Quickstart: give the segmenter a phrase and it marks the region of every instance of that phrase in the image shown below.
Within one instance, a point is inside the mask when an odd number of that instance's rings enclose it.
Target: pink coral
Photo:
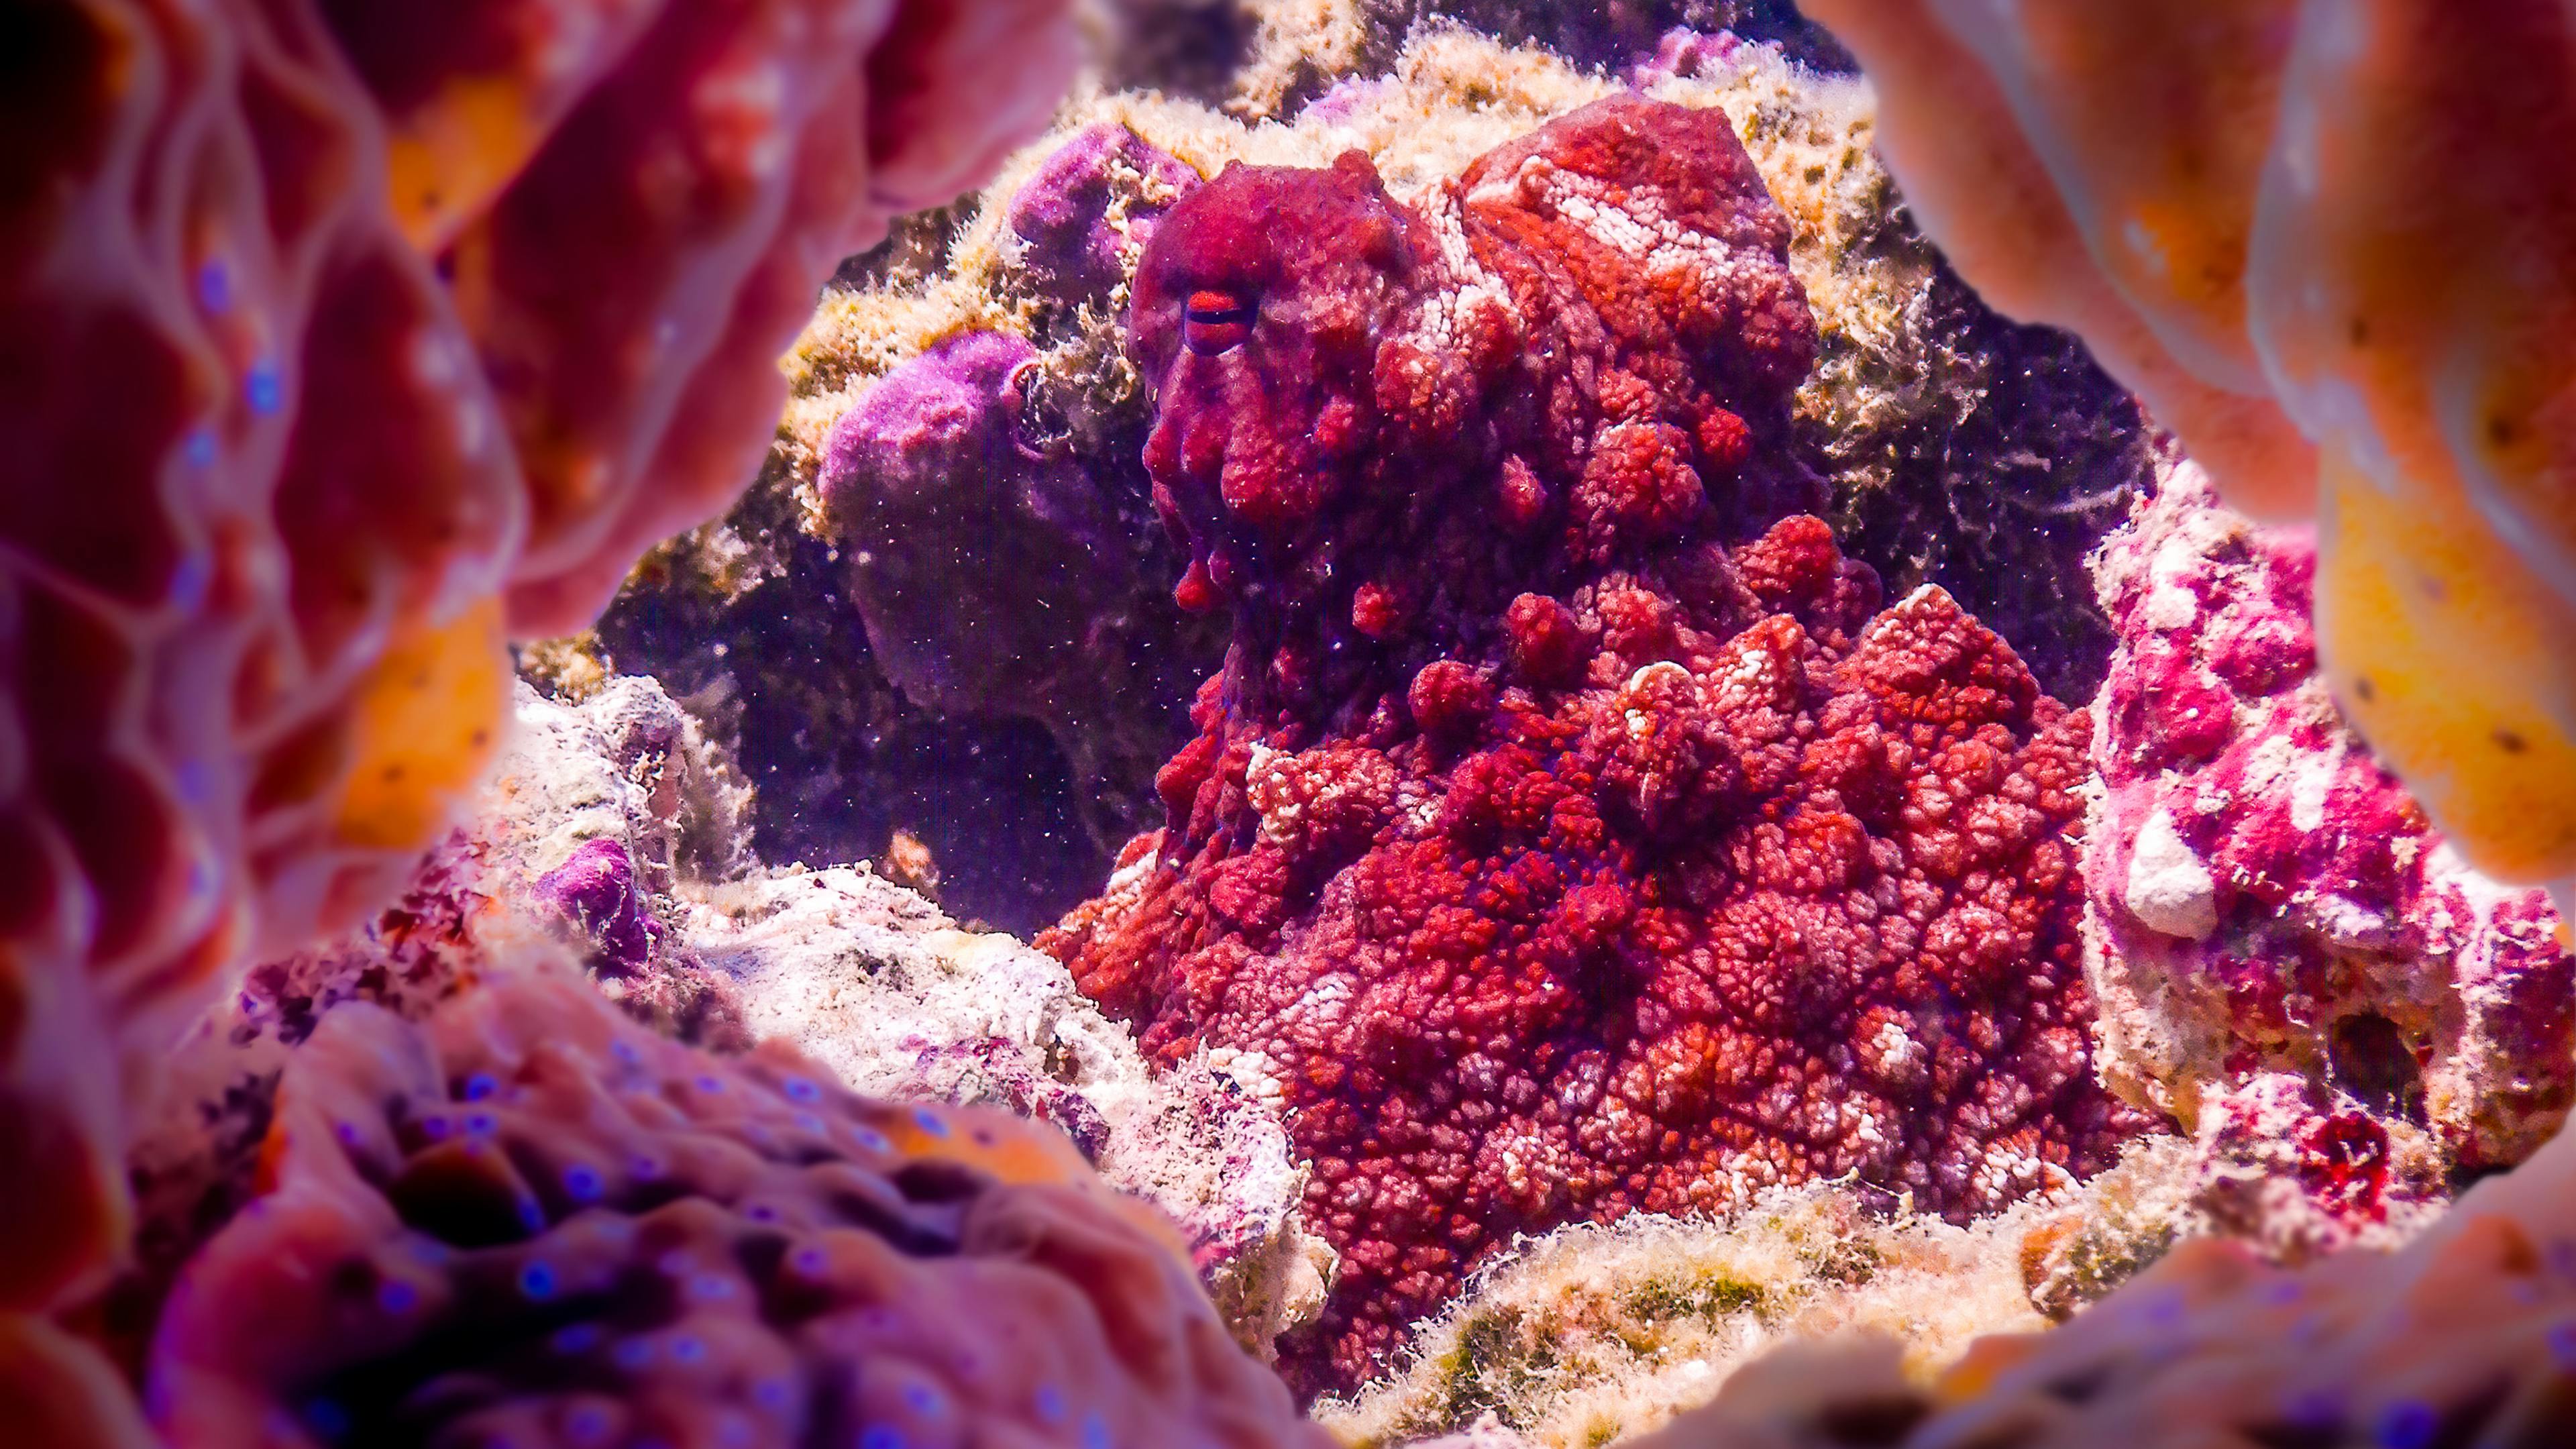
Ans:
[[[1276,1087],[1313,1174],[1306,1207],[1345,1258],[1320,1334],[1285,1360],[1302,1388],[1351,1383],[1517,1232],[1629,1211],[1725,1207],[1765,1185],[1853,1171],[1949,1214],[1979,1212],[2099,1166],[2143,1122],[2094,1086],[2075,925],[2084,718],[2043,697],[2011,649],[1929,587],[1876,617],[1877,585],[1812,517],[1792,517],[1730,554],[1723,531],[1775,517],[1805,482],[1777,446],[1814,337],[1782,258],[1786,230],[1722,116],[1626,97],[1595,104],[1498,150],[1410,205],[1391,199],[1356,154],[1322,173],[1236,167],[1176,206],[1150,242],[1136,284],[1135,348],[1160,397],[1148,462],[1168,518],[1193,550],[1183,600],[1233,608],[1233,649],[1198,701],[1199,735],[1161,775],[1171,825],[1134,843],[1111,891],[1042,940],[1165,1061],[1213,1047],[1236,1075]]]
[[[1316,1445],[1275,1380],[1233,1345],[1162,1221],[1103,1189],[1064,1140],[996,1112],[899,1106],[855,1097],[784,1048],[716,1059],[638,1029],[574,978],[511,975],[469,991],[416,1027],[361,1002],[331,1012],[287,1069],[266,1153],[270,1189],[212,1240],[173,1294],[152,1353],[150,1407],[175,1449],[278,1443],[1067,1444]]]
[[[578,847],[564,863],[533,881],[533,893],[579,927],[597,948],[596,967],[605,974],[622,975],[642,969],[663,929],[635,876],[632,861],[624,845],[611,838],[595,838]]]
[[[2558,1128],[2576,1091],[2576,970],[2544,891],[2503,887],[2471,870],[2349,728],[2320,678],[2309,614],[2315,545],[2304,531],[2261,532],[2219,505],[2195,465],[2169,466],[2158,492],[2100,552],[2096,574],[2121,640],[2098,704],[2094,758],[2104,784],[2085,865],[2097,930],[2108,1074],[2128,1092],[2192,1118],[2201,1096],[2274,1071],[2315,1084],[2320,1121],[2339,1113],[2431,1129],[2447,1165],[2478,1169],[2515,1163]]]
[[[2471,863],[2505,881],[2554,883],[2563,909],[2576,904],[2576,513],[2576,431],[2564,422],[2576,360],[2576,271],[2566,261],[2576,190],[2556,160],[2576,145],[2576,15],[2549,0],[2348,0],[2104,5],[2088,0],[1810,0],[1808,8],[1853,48],[1880,98],[1876,138],[1919,221],[1962,275],[2002,311],[2071,329],[2171,427],[2237,506],[2267,517],[2313,514],[2322,535],[2313,609],[2326,674],[2345,712]]]

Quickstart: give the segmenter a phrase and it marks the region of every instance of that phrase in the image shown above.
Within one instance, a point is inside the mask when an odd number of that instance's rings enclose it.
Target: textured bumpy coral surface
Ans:
[[[119,1098],[247,952],[291,949],[383,900],[491,754],[506,716],[504,631],[564,628],[596,609],[644,543],[714,510],[752,475],[784,390],[772,364],[841,255],[880,236],[890,214],[945,199],[1044,117],[1072,62],[1070,25],[1052,1],[769,0],[718,7],[629,1],[204,6],[89,0],[28,10],[5,22],[14,79],[0,108],[10,178],[0,266],[0,344],[15,379],[0,412],[0,859],[1,1131],[0,1306],[39,1307],[95,1274],[120,1235]]]
[[[2063,1449],[2281,1445],[2422,1449],[2438,1445],[2541,1449],[2576,1436],[2576,1245],[2565,1212],[2576,1173],[2576,1139],[2558,1137],[2515,1174],[2482,1183],[2401,1253],[2350,1252],[2296,1272],[2270,1266],[2238,1243],[2189,1243],[2068,1325],[2047,1334],[1983,1339],[1927,1391],[1900,1373],[1893,1345],[1798,1346],[1737,1375],[1709,1408],[1691,1413],[1637,1449]]]
[[[2437,1172],[2511,1165],[2560,1128],[2576,1086],[2570,1039],[2576,970],[2544,892],[2501,886],[2467,866],[2345,724],[2318,672],[2309,612],[2314,544],[2300,531],[2259,531],[2217,503],[2197,466],[2179,462],[2098,558],[2098,580],[2123,640],[2099,702],[2094,758],[2102,783],[2085,865],[2094,911],[2095,986],[2103,1010],[2104,1070],[2116,1086],[2221,1136],[2298,1148],[2296,1170],[2267,1174],[2266,1192],[2297,1182],[2322,1216],[2323,1246],[2386,1219],[2393,1151],[2430,1132]]]
[[[1232,653],[1197,705],[1201,734],[1161,774],[1172,824],[1135,842],[1109,892],[1042,941],[1168,1061],[1209,1047],[1224,1069],[1282,1099],[1296,1146],[1316,1164],[1308,1213],[1345,1254],[1335,1302],[1287,1366],[1307,1388],[1359,1379],[1514,1233],[1579,1218],[1726,1206],[1769,1184],[1854,1172],[1943,1212],[1973,1213],[2097,1169],[2144,1121],[2094,1085],[2075,925],[2085,717],[2044,698],[2011,650],[1931,587],[1876,616],[1877,586],[1812,518],[1791,517],[1730,554],[1720,536],[1779,516],[1806,484],[1775,448],[1813,339],[1781,254],[1785,228],[1721,115],[1625,97],[1578,110],[1403,204],[1356,155],[1325,171],[1235,167],[1178,205],[1149,241],[1135,287],[1136,352],[1160,396],[1147,456],[1168,521],[1192,551],[1182,602],[1232,611]]]
[[[2565,263],[2576,188],[2557,161],[2576,141],[2576,17],[2546,0],[2505,0],[2467,10],[2433,0],[2104,7],[2070,0],[1999,7],[1965,0],[1817,0],[1812,9],[1850,45],[1884,96],[1883,148],[1927,230],[1989,299],[2009,312],[2070,327],[2174,429],[2234,502],[2261,515],[2318,512],[2317,626],[2328,676],[2350,717],[2474,864],[2511,880],[2576,882],[2576,494],[2567,483],[2576,436],[2563,420],[2576,362],[2576,277]]]
[[[2061,333],[2009,324],[1981,305],[1914,230],[1873,148],[1875,100],[1859,76],[1813,73],[1745,34],[1680,35],[1648,65],[1607,75],[1437,21],[1406,33],[1400,15],[1254,3],[1296,82],[1281,96],[1266,67],[1247,68],[1220,110],[1155,93],[1086,91],[975,200],[907,221],[888,245],[844,268],[792,356],[792,402],[762,479],[723,522],[659,552],[601,623],[597,640],[621,670],[653,672],[679,694],[738,698],[740,758],[760,785],[758,847],[770,860],[881,860],[898,828],[931,846],[947,910],[1017,931],[1035,930],[1096,890],[1123,842],[1162,814],[1151,775],[1188,735],[1187,693],[1222,657],[1223,629],[1170,607],[1171,553],[1153,526],[1141,454],[1152,402],[1120,352],[1132,261],[1177,197],[1232,162],[1317,166],[1356,146],[1399,194],[1453,176],[1480,153],[1632,83],[1654,97],[1723,110],[1790,225],[1789,268],[1806,289],[1820,356],[1796,394],[1791,446],[1829,484],[1837,539],[1903,593],[1930,580],[2009,640],[2049,693],[2075,704],[2097,688],[2111,642],[2081,562],[2150,471],[2135,404]],[[1007,503],[976,469],[947,475],[956,494],[1002,505],[1002,528],[850,534],[822,495],[836,428],[880,387],[962,333],[1022,336],[1036,356],[1018,378],[1018,423],[995,471],[1021,491]],[[1143,686],[1041,691],[1036,722],[1004,691],[971,713],[915,701],[848,617],[864,568],[899,577],[916,598],[958,600],[953,616],[916,608],[878,617],[922,626],[953,678],[1005,680],[1031,673],[1005,646],[1024,637],[1063,638],[1113,583],[1125,592],[1086,620],[1082,653]],[[880,464],[906,509],[936,497],[909,485],[955,440],[998,433],[998,400],[971,425],[903,431],[934,446]],[[1093,553],[1054,598],[1055,561],[1097,544],[1104,508],[1124,557]],[[1059,512],[1077,470],[1098,494]],[[1036,563],[1016,590],[995,583],[1020,557]],[[1558,18],[1622,31],[1635,15]]]
[[[173,1278],[201,1245],[258,1194],[262,1143],[275,1114],[278,1078],[324,1018],[359,1001],[416,1021],[536,939],[580,951],[599,991],[636,1022],[695,1046],[730,1055],[772,1035],[857,1090],[895,1099],[1000,1106],[1062,1129],[1109,1183],[1170,1215],[1234,1337],[1261,1353],[1283,1328],[1314,1317],[1331,1253],[1297,1223],[1304,1178],[1272,1113],[1211,1072],[1151,1074],[1128,1034],[1079,993],[1064,965],[1005,936],[966,933],[919,897],[857,868],[765,870],[741,854],[741,787],[689,719],[650,681],[618,677],[574,707],[520,689],[517,728],[462,831],[427,856],[396,902],[360,928],[282,960],[263,963],[172,1052],[163,1090],[127,1157],[140,1217],[133,1264],[93,1312],[119,1357],[137,1360]]]
[[[173,1446],[340,1442],[798,1444],[1318,1445],[1278,1383],[1233,1344],[1161,1220],[1103,1188],[1062,1137],[993,1111],[898,1106],[858,1097],[780,1046],[718,1060],[639,1029],[576,978],[535,974],[475,986],[417,1026],[361,1002],[328,1015],[288,1068],[265,1152],[270,1188],[207,1246],[174,1293],[153,1349],[149,1403]]]

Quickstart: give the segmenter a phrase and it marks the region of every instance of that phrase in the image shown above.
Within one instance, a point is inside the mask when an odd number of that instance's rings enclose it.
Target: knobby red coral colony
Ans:
[[[1878,583],[1798,507],[1811,485],[1780,444],[1815,341],[1778,213],[1723,116],[1629,97],[1601,101],[1497,150],[1410,203],[1395,201],[1357,153],[1322,171],[1236,166],[1179,204],[1150,239],[1135,282],[1132,349],[1159,393],[1147,460],[1166,521],[1192,552],[1180,600],[1233,611],[1232,651],[1195,706],[1200,733],[1159,776],[1170,824],[1132,843],[1112,889],[1041,939],[1165,1061],[1208,1047],[1277,1089],[1313,1174],[1307,1207],[1345,1255],[1333,1303],[1282,1365],[1305,1392],[1359,1379],[1516,1232],[1629,1211],[1723,1208],[1767,1184],[1854,1172],[1959,1217],[2101,1166],[2144,1121],[2095,1084],[2079,955],[2076,847],[2089,720],[2043,696],[2010,648],[1930,587],[1877,615]]]

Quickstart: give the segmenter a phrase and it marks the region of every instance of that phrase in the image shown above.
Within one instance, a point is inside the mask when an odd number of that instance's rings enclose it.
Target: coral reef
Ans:
[[[975,296],[926,323],[909,299],[890,308],[902,336],[829,334],[855,317],[846,292],[829,299],[797,361],[799,401],[764,479],[722,527],[670,551],[612,607],[600,630],[620,668],[648,671],[690,694],[731,698],[743,764],[764,787],[756,816],[758,847],[772,861],[892,860],[886,843],[901,830],[946,862],[943,900],[962,915],[1008,929],[1033,930],[1094,890],[1122,842],[1149,819],[1152,771],[1187,734],[1187,687],[1216,661],[1215,632],[1172,607],[1165,581],[1173,567],[1153,522],[1138,454],[1147,422],[1140,407],[1096,406],[1085,356],[1115,358],[1114,297],[1152,220],[1197,174],[1111,120],[1058,136],[1014,161],[987,195],[951,269],[936,268],[941,228],[867,264],[874,285],[960,293],[973,277],[1014,297]]]
[[[1535,44],[1591,68],[1616,68],[1646,54],[1686,47],[1701,37],[1725,36],[1743,43],[1768,43],[1802,64],[1824,70],[1850,70],[1851,60],[1829,34],[1782,0],[1627,0],[1602,6],[1563,6],[1520,0],[1361,0],[1359,11],[1375,42],[1361,50],[1366,69],[1382,69],[1394,47],[1428,17],[1441,16],[1512,44]]]
[[[1278,1385],[1230,1341],[1161,1221],[1102,1188],[1064,1139],[997,1112],[892,1105],[852,1095],[793,1051],[774,1046],[719,1060],[640,1030],[575,979],[531,973],[487,980],[413,1025],[365,1003],[333,1011],[287,1067],[267,1145],[269,1189],[210,1242],[174,1293],[153,1346],[149,1404],[173,1446],[387,1441],[794,1443],[1319,1444]]]
[[[111,1339],[136,1354],[180,1265],[251,1198],[280,1074],[322,1020],[344,1003],[364,1002],[416,1020],[474,981],[491,958],[556,938],[580,952],[603,995],[658,1032],[726,1053],[776,1035],[860,1089],[896,1098],[999,1105],[1061,1128],[1117,1187],[1150,1201],[1176,1219],[1229,1327],[1255,1351],[1317,1313],[1331,1254],[1296,1216],[1305,1180],[1268,1110],[1205,1068],[1153,1076],[1126,1034],[1077,991],[1062,965],[1003,936],[968,934],[917,896],[857,869],[766,871],[743,851],[742,788],[693,722],[649,680],[613,678],[577,707],[520,692],[513,738],[462,831],[424,859],[400,898],[361,930],[252,970],[240,991],[173,1052],[166,1087],[127,1159],[140,1207],[137,1260],[98,1311]]]
[[[662,930],[637,883],[632,860],[620,841],[599,837],[583,844],[566,862],[533,881],[533,893],[577,925],[598,946],[597,969],[622,976],[645,965]]]
[[[941,902],[961,916],[1003,929],[1031,930],[1095,887],[1113,854],[1095,832],[1133,829],[1136,807],[1122,792],[1076,777],[1047,727],[1023,715],[949,716],[915,705],[878,667],[849,595],[848,561],[835,546],[805,532],[787,489],[763,485],[721,524],[649,559],[599,623],[600,652],[611,670],[656,679],[706,717],[757,791],[749,805],[752,847],[764,861],[825,864],[871,860],[890,871],[898,832],[923,844],[939,866]],[[1172,700],[1124,701],[1107,711],[1120,721],[1161,720],[1166,740],[1181,735],[1186,716]]]
[[[1885,98],[1883,147],[1927,228],[1973,284],[2009,313],[2070,326],[2141,395],[2238,505],[2265,517],[2315,512],[2320,530],[2314,611],[2323,664],[2344,711],[2472,865],[2512,882],[2576,882],[2576,521],[2565,480],[2575,437],[2559,418],[2576,359],[2576,299],[2561,241],[2576,220],[2576,190],[2549,161],[2576,140],[2576,18],[2537,0],[2481,6],[2472,23],[2428,0],[2374,0],[2350,6],[2127,7],[1820,0],[1814,10],[1856,51]]]
[[[730,980],[675,947],[670,892],[743,876],[743,787],[697,727],[651,680],[608,679],[580,706],[561,705],[520,686],[508,744],[467,812],[467,824],[417,860],[411,877],[387,907],[349,931],[251,967],[237,989],[168,1049],[158,1091],[134,1119],[124,1166],[138,1209],[130,1261],[91,1313],[124,1358],[137,1359],[171,1281],[204,1239],[252,1198],[280,1073],[323,1018],[342,1004],[360,1001],[416,1020],[475,979],[488,957],[555,940],[587,957],[602,990],[637,1018],[694,1043],[738,1051],[750,1042]],[[538,882],[621,876],[629,892],[624,909],[567,916]]]
[[[496,745],[508,700],[504,630],[562,630],[598,606],[646,541],[716,509],[750,476],[784,390],[770,363],[843,253],[882,234],[887,216],[952,194],[1043,118],[1071,68],[1071,28],[1055,0],[938,4],[781,0],[723,8],[644,4],[181,6],[90,0],[12,17],[7,247],[0,249],[0,346],[13,360],[0,488],[0,880],[0,991],[12,1003],[0,1063],[0,1231],[0,1310],[38,1310],[94,1286],[124,1236],[123,1122],[169,1041],[251,955],[293,949],[379,905],[441,830]]]
[[[2418,1158],[2432,1175],[2511,1165],[2557,1131],[2576,1092],[2576,968],[2543,891],[2502,887],[2468,866],[2344,723],[2319,674],[2309,616],[2315,546],[2304,531],[2259,531],[2217,503],[2197,465],[2179,460],[2098,558],[2098,583],[2123,640],[2098,705],[2094,761],[2103,785],[2086,838],[2094,985],[2102,1012],[2102,1072],[2117,1089],[2192,1123],[2216,1114],[2201,1130],[2250,1144],[2301,1142],[2309,1167],[2260,1175],[2268,1190],[2301,1181],[2322,1220],[2304,1233],[2331,1243],[2383,1219],[2391,1156]]]
[[[1202,733],[1160,775],[1171,824],[1134,842],[1108,893],[1042,940],[1164,1060],[1216,1046],[1222,1067],[1280,1096],[1299,1152],[1315,1163],[1308,1213],[1345,1256],[1325,1322],[1284,1361],[1303,1388],[1356,1382],[1515,1232],[1627,1212],[1726,1208],[1768,1185],[1856,1172],[1946,1214],[1983,1211],[2098,1169],[2147,1121],[2101,1093],[2091,1077],[2073,849],[2087,720],[2043,697],[2010,649],[1930,587],[1873,619],[1877,586],[1812,518],[1791,518],[1730,555],[1716,539],[1779,516],[1814,485],[1778,448],[1814,342],[1784,255],[1787,230],[1722,116],[1630,97],[1595,102],[1402,204],[1357,154],[1324,171],[1234,167],[1181,202],[1157,227],[1135,281],[1136,350],[1160,404],[1147,455],[1159,506],[1191,550],[1182,603],[1230,611],[1235,640],[1195,710]]]
[[[892,864],[887,841],[899,829],[925,842],[944,866],[943,905],[998,928],[1033,930],[1094,890],[1126,838],[1160,816],[1150,769],[1188,737],[1183,698],[1154,691],[1078,690],[1048,719],[927,708],[897,687],[849,617],[857,566],[817,488],[833,430],[888,375],[963,332],[1024,336],[1037,358],[1019,377],[1018,444],[1045,455],[1044,466],[1007,453],[1003,471],[1057,488],[1079,466],[1126,559],[1092,558],[1079,578],[1088,595],[1116,577],[1128,590],[1092,620],[1091,649],[1122,659],[1162,658],[1154,676],[1198,679],[1216,666],[1223,639],[1168,603],[1173,559],[1155,527],[1138,456],[1152,416],[1119,335],[1134,255],[1176,196],[1233,161],[1324,166],[1346,148],[1364,149],[1398,193],[1440,181],[1493,147],[1623,86],[1537,49],[1502,45],[1438,18],[1406,33],[1268,3],[1256,6],[1286,68],[1334,79],[1301,108],[1254,102],[1266,71],[1250,67],[1217,110],[1164,97],[1083,89],[1051,135],[1012,159],[978,200],[904,223],[895,241],[845,270],[794,353],[790,411],[764,476],[726,522],[667,550],[639,574],[601,628],[617,669],[650,672],[693,700],[725,701],[746,769],[762,784],[757,839],[767,859]],[[1677,40],[1662,69],[1633,75],[1653,96],[1725,112],[1791,224],[1790,263],[1816,316],[1820,361],[1798,389],[1792,446],[1829,484],[1837,536],[1902,594],[1933,581],[2010,640],[2049,693],[2075,704],[2097,689],[2111,640],[2082,563],[2150,469],[2134,404],[2059,333],[2008,325],[1976,301],[1917,234],[1873,152],[1874,100],[1858,78],[1807,71],[1767,45],[1713,33]],[[893,567],[963,601],[995,597],[989,553],[951,532],[934,544],[915,531]],[[1010,619],[1061,632],[1082,609],[1033,587],[1009,597]],[[964,677],[1008,678],[1024,666],[995,652],[952,656]],[[1344,55],[1346,21],[1384,75]],[[951,645],[1017,635],[931,628]],[[1039,512],[1008,505],[1014,535],[1045,523]],[[972,471],[950,475],[961,493],[984,488]],[[1095,538],[1039,544],[1052,558]]]
[[[1362,1444],[1407,1444],[1448,1425],[1510,1432],[1513,1444],[1579,1445],[1606,1441],[1701,1401],[1736,1365],[1779,1336],[1872,1327],[1914,1329],[1928,1358],[1945,1362],[1975,1334],[2037,1324],[2023,1293],[2009,1237],[1919,1217],[1889,1222],[1851,1191],[1794,1188],[1714,1223],[1638,1214],[1607,1227],[1582,1224],[1547,1235],[1481,1278],[1465,1300],[1423,1331],[1410,1369],[1351,1404],[1320,1404],[1320,1421]]]
[[[1640,1449],[1917,1449],[1974,1444],[2009,1449],[2065,1449],[2114,1443],[2144,1449],[2221,1444],[2536,1446],[2564,1442],[2576,1423],[2570,1390],[2576,1286],[2564,1226],[2576,1140],[2558,1136],[2516,1173],[2483,1181],[2402,1252],[2347,1252],[2294,1272],[2268,1265],[2242,1245],[2218,1240],[2187,1244],[2062,1329],[1980,1340],[1929,1389],[1906,1379],[1893,1342],[1799,1346],[1744,1370],[1723,1386],[1714,1404],[1637,1443]]]
[[[1314,1319],[1334,1255],[1304,1227],[1299,1211],[1308,1180],[1269,1106],[1202,1062],[1155,1074],[1125,1030],[1079,992],[1064,965],[1001,934],[968,934],[922,900],[862,870],[773,871],[673,901],[680,947],[692,964],[724,980],[748,1030],[791,1043],[858,1089],[896,1097],[998,1105],[1058,1126],[1090,1155],[1109,1182],[1157,1205],[1178,1222],[1228,1321],[1248,1347],[1268,1358],[1277,1335]]]
[[[1078,132],[1056,150],[1009,198],[1005,220],[1022,247],[1019,260],[1043,295],[1066,307],[1105,299],[1132,275],[1133,261],[1164,211],[1202,179],[1190,167],[1119,123],[1098,122]]]

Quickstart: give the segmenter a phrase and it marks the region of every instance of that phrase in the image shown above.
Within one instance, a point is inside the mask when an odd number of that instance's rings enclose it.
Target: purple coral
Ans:
[[[1012,198],[1007,217],[1010,228],[1027,245],[1023,260],[1047,294],[1067,304],[1104,297],[1127,276],[1128,261],[1144,243],[1154,223],[1201,179],[1188,165],[1116,122],[1103,122],[1084,129],[1046,161]]]
[[[1002,332],[973,332],[956,335],[888,372],[832,430],[819,485],[834,518],[872,651],[887,676],[918,704],[952,711],[1048,714],[1065,681],[1058,674],[1126,582],[1110,573],[1121,554],[1100,491],[1078,463],[1033,448],[1020,418],[1025,375],[1038,356],[1027,340]]]
[[[537,895],[581,928],[594,943],[596,968],[608,975],[627,975],[642,969],[663,929],[652,913],[634,877],[633,863],[622,843],[603,836],[581,844],[563,864],[539,877],[533,885]]]
[[[2571,960],[2543,891],[2502,887],[2469,869],[2343,721],[2319,678],[2309,615],[2315,545],[2305,532],[2261,532],[2217,504],[2197,466],[2180,464],[2097,558],[2097,582],[2122,639],[2098,703],[2095,759],[2103,780],[2087,864],[2110,1073],[2131,1091],[2178,1108],[2240,1089],[2254,1072],[2283,1072],[2318,1085],[2324,1117],[2364,1110],[2404,1136],[2427,1128],[2454,1165],[2513,1164],[2556,1130],[2576,1089],[2571,1060]],[[2339,1189],[2327,1207],[2346,1218],[2378,1207]]]
[[[1027,340],[1004,332],[971,332],[951,336],[881,377],[833,428],[818,481],[874,661],[911,702],[944,713],[1028,718],[1050,731],[1079,781],[1146,781],[1182,731],[1180,702],[1197,670],[1195,638],[1153,579],[1153,546],[1141,481],[1112,477],[1038,437],[1024,414],[1043,359]],[[1113,839],[1130,825],[1112,820],[1094,828]]]

